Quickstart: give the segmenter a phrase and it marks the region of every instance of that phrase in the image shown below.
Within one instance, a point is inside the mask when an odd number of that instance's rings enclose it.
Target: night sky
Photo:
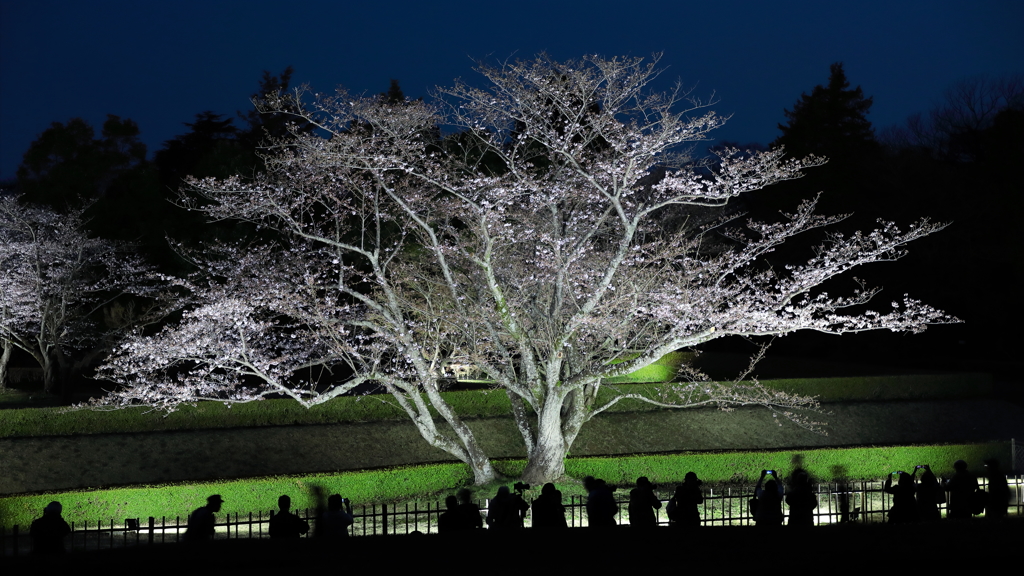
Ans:
[[[831,62],[844,61],[847,78],[875,100],[869,118],[877,129],[901,122],[910,114],[931,108],[951,83],[976,74],[1002,75],[1024,72],[1024,3],[1015,0],[860,2],[638,2],[620,1],[491,3],[454,1],[318,2],[261,0],[204,2],[1,0],[0,5],[0,180],[11,180],[26,148],[50,123],[82,116],[98,130],[108,113],[136,120],[151,155],[166,140],[188,130],[182,124],[206,109],[230,116],[247,108],[264,69],[276,74],[291,64],[296,70],[293,83],[310,83],[315,90],[328,91],[340,84],[356,93],[385,91],[391,78],[398,79],[408,97],[429,97],[434,86],[450,84],[455,77],[474,78],[473,62],[530,57],[543,50],[558,60],[587,54],[645,56],[664,51],[664,89],[676,78],[697,86],[694,94],[705,98],[713,92],[720,101],[714,110],[735,116],[718,138],[736,141],[768,143],[778,135],[777,125],[802,93],[827,82]]]

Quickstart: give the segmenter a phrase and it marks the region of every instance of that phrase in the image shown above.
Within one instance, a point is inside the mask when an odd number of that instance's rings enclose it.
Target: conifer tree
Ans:
[[[803,93],[791,109],[783,110],[788,122],[777,125],[782,134],[771,144],[771,148],[784,148],[786,154],[798,157],[813,155],[827,160],[827,164],[801,180],[784,183],[769,196],[753,196],[747,199],[750,212],[757,218],[778,220],[778,206],[795,205],[805,198],[823,191],[818,205],[822,212],[854,215],[841,228],[848,232],[871,225],[879,218],[891,219],[891,199],[874,184],[875,168],[881,160],[881,150],[867,115],[873,103],[872,97],[865,97],[861,86],[851,89],[841,62],[831,64],[828,84],[815,86],[810,93]],[[776,253],[775,258],[780,265],[790,258],[784,252]]]
[[[843,158],[860,157],[875,150],[877,146],[870,121],[866,117],[873,103],[872,97],[865,98],[861,86],[851,89],[840,61],[831,65],[828,85],[817,85],[809,94],[803,93],[791,110],[784,111],[788,120],[786,124],[779,124],[782,135],[773,142],[773,146],[784,145],[790,154],[801,156],[809,154],[822,155],[832,158]]]

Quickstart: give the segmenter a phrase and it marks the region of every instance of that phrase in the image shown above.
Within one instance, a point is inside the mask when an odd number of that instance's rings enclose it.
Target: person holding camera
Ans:
[[[887,478],[883,490],[888,493],[893,495],[893,504],[888,513],[888,522],[898,524],[915,522],[917,518],[917,508],[915,498],[915,477],[919,468],[915,468],[914,473],[910,474],[902,471],[890,472]],[[891,484],[894,474],[898,478],[896,487]]]
[[[344,538],[348,536],[348,527],[354,523],[354,517],[351,510],[351,503],[347,498],[343,498],[338,494],[333,494],[327,500],[327,509],[320,512],[317,519],[314,536],[319,538],[330,539]]]
[[[963,460],[957,460],[953,466],[955,472],[951,479],[944,481],[944,488],[948,495],[947,518],[962,518],[970,519],[975,512],[975,494],[978,490],[978,483],[976,477],[968,471],[967,463]]]
[[[917,470],[924,470],[915,488],[916,507],[918,520],[923,521],[932,521],[940,519],[941,515],[937,505],[945,503],[945,493],[939,484],[936,476],[931,470],[928,464],[915,466],[915,476]]]
[[[781,479],[775,470],[762,470],[760,477],[755,488],[755,498],[756,504],[753,516],[757,526],[778,526],[783,524],[784,516],[782,508],[784,489]]]
[[[496,495],[488,504],[488,512],[486,520],[489,530],[513,530],[522,528],[524,515],[530,507],[519,494],[530,485],[516,483],[516,494],[512,494],[507,486],[500,486]]]
[[[608,486],[604,480],[595,478],[587,475],[582,482],[587,493],[586,507],[589,527],[594,528],[609,528],[617,526],[615,517],[619,510],[613,494],[614,488]]]
[[[693,471],[686,473],[683,484],[678,485],[673,496],[666,507],[666,512],[669,518],[671,526],[691,528],[702,526],[699,506],[704,500],[701,488],[702,482]]]
[[[565,508],[562,502],[562,493],[551,483],[546,483],[542,488],[541,495],[532,502],[532,527],[542,529],[551,528],[564,529],[568,527],[565,517]]]
[[[661,503],[654,491],[654,486],[645,475],[637,479],[635,488],[630,491],[628,510],[630,526],[634,528],[652,529],[657,527],[658,522],[655,510],[661,509]]]

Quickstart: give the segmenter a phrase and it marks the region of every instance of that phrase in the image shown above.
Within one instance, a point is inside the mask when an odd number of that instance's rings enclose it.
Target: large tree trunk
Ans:
[[[467,426],[460,419],[449,423],[456,433],[457,441],[446,435],[439,434],[433,422],[429,422],[414,416],[413,421],[422,437],[431,445],[452,455],[469,465],[474,475],[474,483],[479,485],[494,481],[498,476],[485,452],[483,451]]]
[[[419,414],[411,410],[406,402],[402,406],[409,412],[413,423],[421,435],[429,444],[450,454],[469,465],[474,475],[474,483],[479,485],[494,481],[498,476],[485,452],[480,447],[469,427],[456,416],[449,406],[434,404],[435,408],[444,415],[446,408],[448,412],[447,422],[452,428],[455,433],[455,438],[445,434],[439,433],[431,416]],[[402,398],[396,394],[395,398],[402,404]]]
[[[474,484],[481,485],[494,481],[498,476],[492,465],[490,459],[480,450],[478,445],[474,442],[472,446],[467,448],[470,458],[469,465],[474,473]]]
[[[8,340],[4,340],[3,343],[2,354],[0,354],[0,392],[4,392],[6,390],[8,375],[8,364],[13,351],[13,343]]]
[[[564,462],[567,450],[559,434],[558,438],[540,438],[522,475],[522,480],[529,484],[537,486],[557,480],[564,475]]]
[[[478,443],[472,431],[446,401],[440,392],[440,388],[436,379],[420,364],[420,371],[423,375],[422,386],[426,399],[417,391],[405,390],[392,381],[381,380],[387,390],[406,412],[421,435],[431,445],[445,451],[467,464],[473,472],[475,484],[485,484],[496,479],[497,475],[489,459]],[[428,409],[428,404],[433,407],[454,432],[454,438],[439,431],[433,416]]]
[[[62,401],[70,403],[72,388],[72,376],[75,367],[68,357],[64,354],[62,350],[58,348],[56,353],[59,378],[60,378],[60,392]]]
[[[431,404],[452,429],[458,440],[463,455],[455,454],[470,466],[474,474],[474,483],[478,485],[485,484],[496,479],[497,475],[488,457],[481,448],[472,431],[461,418],[444,399],[440,392],[440,385],[435,378],[429,376],[424,378],[423,387]],[[421,433],[425,432],[421,427]]]
[[[541,485],[547,482],[553,482],[564,475],[564,460],[569,448],[562,430],[562,397],[550,393],[545,401],[542,411],[538,414],[537,441],[529,456],[529,460],[522,476],[522,480],[532,485]]]
[[[57,394],[59,381],[59,367],[50,355],[45,355],[42,359],[41,366],[43,370],[43,376],[44,392],[47,394]]]

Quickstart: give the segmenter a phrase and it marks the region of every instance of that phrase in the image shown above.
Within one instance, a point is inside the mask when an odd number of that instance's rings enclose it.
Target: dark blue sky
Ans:
[[[560,60],[585,54],[647,56],[664,51],[665,87],[676,78],[698,85],[696,95],[717,94],[717,112],[734,115],[730,124],[719,132],[720,139],[767,143],[778,135],[777,125],[802,93],[827,80],[830,63],[843,60],[848,78],[875,99],[870,119],[877,129],[903,121],[907,115],[930,108],[952,82],[971,75],[1024,73],[1024,3],[1018,0],[806,2],[767,1],[699,2],[670,1],[509,2],[388,0],[375,2],[237,1],[108,1],[0,0],[0,179],[11,179],[28,144],[53,122],[82,116],[98,130],[107,112],[136,120],[151,154],[204,109],[231,115],[247,108],[263,69],[276,73],[292,64],[296,79],[324,92],[340,84],[357,93],[385,91],[390,78],[398,78],[407,96],[428,96],[434,86],[450,84],[455,77],[473,78],[473,60],[531,56],[543,50]]]

